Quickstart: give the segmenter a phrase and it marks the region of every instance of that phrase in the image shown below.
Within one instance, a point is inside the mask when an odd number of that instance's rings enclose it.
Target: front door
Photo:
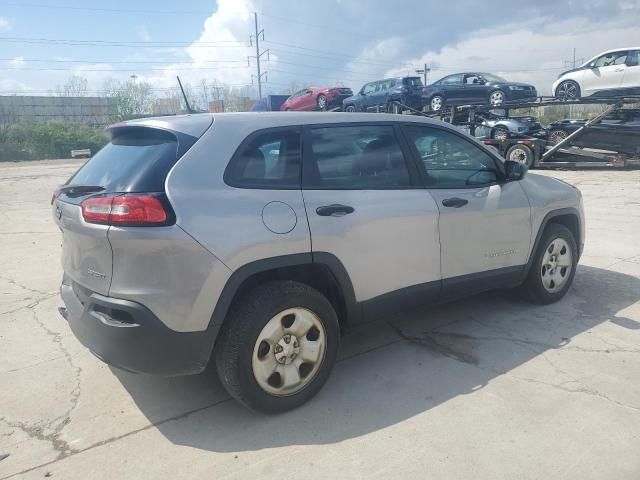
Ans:
[[[433,199],[423,187],[415,164],[407,157],[398,139],[398,128],[390,124],[374,123],[370,124],[344,124],[307,127],[304,134],[303,193],[312,240],[313,253],[325,252],[335,255],[343,264],[353,284],[356,300],[364,305],[365,313],[378,313],[382,304],[390,304],[383,295],[395,292],[406,303],[426,300],[438,294],[440,287],[440,246],[438,236],[438,208]]]
[[[410,145],[421,161],[426,185],[440,212],[439,225],[441,252],[441,270],[444,294],[454,289],[459,293],[468,293],[470,289],[482,290],[490,286],[499,286],[522,273],[522,267],[527,263],[531,237],[530,204],[522,186],[517,182],[501,182],[502,174],[500,161],[461,134],[431,126],[404,126],[404,130]],[[470,287],[461,290],[462,285]]]
[[[588,96],[603,91],[621,88],[620,87],[625,74],[626,66],[627,51],[618,51],[600,56],[584,71],[582,83],[584,88],[583,96]]]

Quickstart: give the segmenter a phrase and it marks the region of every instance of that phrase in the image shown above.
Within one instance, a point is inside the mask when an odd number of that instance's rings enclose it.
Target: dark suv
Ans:
[[[422,109],[422,94],[423,84],[420,77],[404,77],[379,80],[365,84],[356,95],[346,98],[343,102],[343,110],[347,112],[357,112],[384,111],[392,113],[399,113],[400,107],[393,102],[399,102],[412,108],[417,109]]]

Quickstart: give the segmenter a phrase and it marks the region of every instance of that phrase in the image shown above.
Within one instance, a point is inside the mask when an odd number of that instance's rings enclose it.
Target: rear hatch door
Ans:
[[[62,265],[66,276],[81,286],[103,295],[108,295],[112,277],[113,255],[108,237],[109,225],[85,222],[82,212],[82,203],[86,198],[122,193],[139,193],[164,192],[164,185],[167,174],[179,158],[194,144],[198,137],[159,127],[156,121],[117,124],[107,130],[111,141],[84,165],[58,190],[52,204],[54,220],[62,232]],[[201,135],[211,125],[212,117],[203,115],[208,123],[197,134]]]

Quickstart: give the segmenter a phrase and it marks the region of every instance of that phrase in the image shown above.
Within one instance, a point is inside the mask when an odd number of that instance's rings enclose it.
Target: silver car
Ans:
[[[110,142],[80,169],[53,195],[52,214],[62,233],[63,313],[76,337],[100,359],[124,370],[167,375],[196,374],[214,359],[220,379],[231,395],[251,409],[272,413],[292,409],[313,397],[326,381],[335,362],[341,333],[362,323],[414,305],[449,300],[490,289],[517,287],[538,304],[560,300],[570,287],[584,243],[584,220],[580,191],[554,178],[529,174],[522,164],[506,161],[471,138],[442,122],[410,116],[331,113],[246,113],[166,117],[125,122],[109,127]]]

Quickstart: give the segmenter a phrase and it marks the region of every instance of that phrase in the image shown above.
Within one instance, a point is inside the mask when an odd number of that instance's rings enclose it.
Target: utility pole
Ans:
[[[254,11],[255,35],[250,35],[250,46],[255,38],[256,55],[248,58],[248,65],[250,66],[249,58],[255,58],[257,66],[257,75],[256,77],[258,85],[259,98],[262,99],[262,77],[265,76],[265,81],[267,80],[266,76],[268,72],[261,72],[261,67],[260,62],[261,58],[265,53],[267,56],[267,62],[269,59],[269,49],[264,50],[260,53],[259,40],[260,35],[262,35],[262,39],[264,42],[264,29],[258,31],[258,22],[257,13]],[[254,75],[251,76],[253,86],[253,81]]]
[[[566,68],[570,66],[574,70],[579,62],[580,64],[584,62],[584,58],[577,59],[576,56],[576,49],[574,46],[573,51],[573,56],[572,60],[565,60],[564,63],[564,67]],[[570,118],[573,118],[574,114],[574,106],[570,104],[569,108],[569,112]]]
[[[429,69],[426,63],[425,63],[423,69],[417,69],[414,71],[418,74],[423,74],[424,82],[425,87],[427,84],[427,75],[430,70],[430,67]]]

